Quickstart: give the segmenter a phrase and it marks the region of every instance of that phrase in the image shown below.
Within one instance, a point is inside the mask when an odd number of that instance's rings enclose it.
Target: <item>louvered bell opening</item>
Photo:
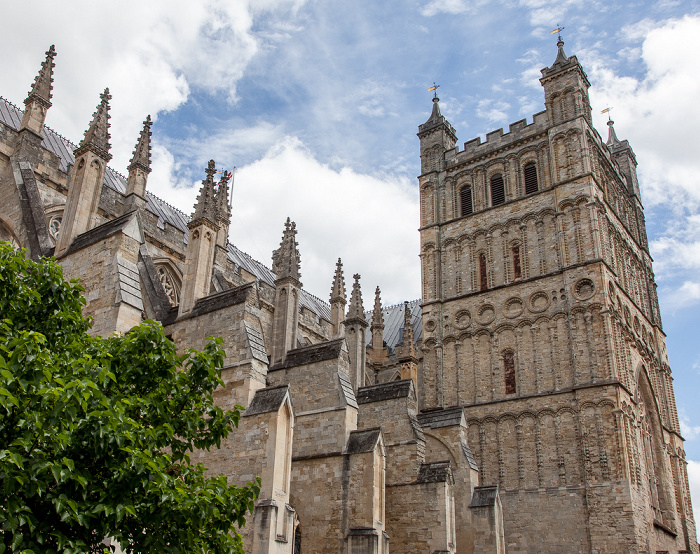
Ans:
[[[502,175],[498,174],[491,178],[491,190],[492,206],[503,204],[505,200],[504,181]]]
[[[525,194],[528,195],[534,193],[538,191],[538,184],[536,167],[534,163],[527,163],[524,168]]]
[[[461,215],[463,216],[468,215],[473,213],[472,195],[470,186],[466,186],[461,189],[460,193],[461,205]]]

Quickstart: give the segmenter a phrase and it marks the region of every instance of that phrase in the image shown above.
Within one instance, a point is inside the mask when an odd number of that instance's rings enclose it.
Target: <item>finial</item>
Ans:
[[[215,166],[215,162],[212,158],[208,163],[207,169],[205,171],[208,180],[212,180],[213,182],[213,176],[216,172]]]
[[[428,88],[428,91],[434,91],[433,103],[439,101],[439,98],[437,96],[437,88],[441,87],[434,82],[432,87]]]
[[[84,138],[75,152],[76,157],[87,150],[93,151],[108,162],[113,157],[109,153],[110,145],[109,140],[111,136],[108,131],[110,126],[109,103],[112,97],[109,92],[109,88],[105,88],[104,92],[100,96],[101,101],[93,115],[92,122],[85,133]]]
[[[150,129],[152,124],[151,116],[149,114],[143,123],[143,127],[140,133],[139,138],[135,147],[128,170],[137,167],[149,173],[151,172],[151,151],[150,138],[152,134]]]
[[[215,197],[216,197],[217,213],[219,223],[230,224],[231,208],[231,203],[229,199],[229,195],[228,182],[231,177],[231,173],[224,169],[221,170],[222,176],[218,184]]]
[[[25,105],[30,103],[31,101],[36,100],[43,104],[47,107],[51,107],[51,102],[53,83],[53,68],[55,67],[54,58],[56,54],[54,45],[51,45],[49,49],[46,53],[46,57],[42,64],[39,72],[35,79],[31,89],[27,97],[24,101]]]
[[[346,293],[342,262],[340,257],[338,258],[330,297],[330,303],[339,302],[346,303]]]

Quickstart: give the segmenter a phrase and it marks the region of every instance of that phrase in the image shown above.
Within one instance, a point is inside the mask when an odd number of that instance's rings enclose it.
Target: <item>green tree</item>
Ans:
[[[234,526],[242,526],[259,490],[259,482],[240,487],[228,484],[225,477],[205,477],[205,468],[189,459],[192,450],[217,447],[239,421],[241,407],[226,412],[214,405],[213,390],[222,383],[219,375],[224,356],[221,339],[211,339],[202,352],[191,351],[180,357],[158,322],[147,322],[123,336],[93,337],[88,334],[91,322],[82,316],[82,287],[63,278],[60,265],[50,260],[34,263],[6,244],[0,244],[0,552],[104,552],[103,538],[112,537],[128,552],[218,553],[242,552],[242,541]]]

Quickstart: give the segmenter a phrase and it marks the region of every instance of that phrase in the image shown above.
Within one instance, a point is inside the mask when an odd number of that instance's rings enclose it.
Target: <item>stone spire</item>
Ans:
[[[620,142],[616,135],[614,128],[614,121],[610,118],[607,123],[608,127],[608,138],[606,143],[608,147],[612,147],[616,145],[620,144]]]
[[[345,312],[345,308],[347,301],[342,262],[340,258],[338,258],[332,287],[330,296],[331,314],[331,338],[338,338],[344,334],[344,327],[343,323]]]
[[[224,170],[222,177],[216,188],[215,198],[217,223],[221,227],[217,240],[217,245],[225,248],[228,239],[228,235],[231,218],[231,208],[229,204],[229,181],[231,174]]]
[[[215,160],[210,160],[205,171],[207,176],[203,181],[192,218],[188,224],[189,234],[185,260],[185,269],[179,307],[179,316],[190,312],[198,300],[210,294],[216,243],[216,238],[220,228],[216,222],[216,208],[214,200],[214,192],[213,177],[215,170]]]
[[[570,60],[566,55],[564,51],[564,41],[559,37],[557,44],[558,49],[557,56],[553,65],[553,67],[555,66],[564,64]]]
[[[25,105],[35,98],[43,101],[47,107],[51,107],[51,102],[53,83],[53,68],[55,67],[54,58],[56,54],[55,46],[51,45],[49,49],[46,53],[46,57],[37,76],[25,102]]]
[[[433,104],[431,114],[427,121],[419,126],[419,131],[417,134],[420,140],[421,164],[421,173],[425,174],[439,169],[439,164],[438,160],[442,159],[444,152],[455,147],[457,140],[456,131],[443,115],[441,115],[439,104],[439,99],[436,95],[432,100]]]
[[[404,314],[403,335],[404,355],[415,356],[414,331],[413,333],[412,315],[410,306],[408,301],[404,301]]]
[[[101,101],[96,110],[93,114],[93,118],[79,146],[75,151],[76,158],[88,150],[92,151],[106,162],[110,161],[113,155],[109,154],[110,146],[109,121],[110,117],[109,112],[109,102],[112,98],[107,87],[100,96]]]
[[[350,379],[355,391],[360,387],[365,386],[366,348],[366,332],[368,324],[364,316],[360,284],[360,274],[355,274],[348,313],[345,322],[345,336],[348,348],[350,363]]]
[[[207,177],[203,180],[192,217],[192,221],[203,219],[208,219],[211,223],[216,223],[217,219],[217,211],[216,195],[213,177],[215,173],[215,162],[212,158],[208,163],[207,169],[205,171]]]
[[[151,130],[152,120],[149,114],[143,123],[143,127],[140,133],[137,143],[133,152],[131,161],[128,169],[130,170],[135,167],[139,167],[149,174],[151,171],[151,138],[152,134]]]
[[[375,296],[372,320],[370,329],[372,334],[372,342],[373,348],[382,348],[383,344],[384,316],[383,315],[381,301],[381,292],[379,287],[377,285],[375,292]]]
[[[47,110],[52,106],[51,102],[53,83],[53,68],[55,67],[54,60],[56,53],[54,45],[51,45],[49,49],[46,53],[46,57],[27,97],[24,101],[26,107],[23,116],[20,129],[28,129],[36,134],[40,135],[44,124]]]
[[[557,45],[558,49],[556,59],[551,66],[542,69],[540,82],[544,88],[546,111],[552,125],[558,125],[582,116],[588,124],[592,126],[592,120],[590,102],[588,91],[590,83],[576,56],[567,56],[564,51],[564,43],[560,36]]]
[[[361,274],[353,274],[354,281],[350,300],[350,304],[347,316],[346,321],[357,319],[367,324],[364,314],[360,283]]]
[[[149,114],[144,122],[128,168],[128,175],[126,191],[127,200],[126,205],[127,210],[135,208],[135,200],[132,195],[138,196],[141,200],[140,204],[145,204],[145,192],[148,175],[151,171],[151,146],[150,142],[152,121]]]
[[[614,121],[610,120],[607,122],[609,129],[608,139],[606,144],[613,158],[617,163],[621,173],[626,183],[629,193],[636,196],[639,210],[638,219],[642,220],[641,207],[641,197],[636,168],[637,168],[636,156],[632,148],[627,140],[619,140],[614,129]]]
[[[296,239],[296,224],[288,217],[286,221],[282,239],[280,244],[280,248],[273,253],[273,270],[278,280],[289,278],[299,281],[300,277],[300,256]]]
[[[62,256],[76,237],[100,223],[98,212],[106,165],[112,157],[109,153],[109,101],[111,97],[107,88],[101,95],[101,101],[93,115],[92,120],[79,147],[74,150],[75,160],[71,173],[65,207],[55,250],[55,257]]]

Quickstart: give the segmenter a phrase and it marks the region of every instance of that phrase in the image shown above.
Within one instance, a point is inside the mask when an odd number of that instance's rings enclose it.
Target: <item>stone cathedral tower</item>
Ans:
[[[521,552],[697,552],[686,466],[638,185],[635,155],[627,141],[618,140],[611,123],[606,144],[592,126],[587,77],[575,56],[567,57],[560,38],[555,63],[541,72],[546,108],[528,125],[525,120],[466,143],[461,151],[453,128],[441,113],[436,96],[431,116],[419,129],[421,164],[420,189],[422,285],[423,365],[419,376],[420,406],[423,412],[461,406],[468,422],[468,441],[480,470],[481,485],[499,485],[507,550]]]

